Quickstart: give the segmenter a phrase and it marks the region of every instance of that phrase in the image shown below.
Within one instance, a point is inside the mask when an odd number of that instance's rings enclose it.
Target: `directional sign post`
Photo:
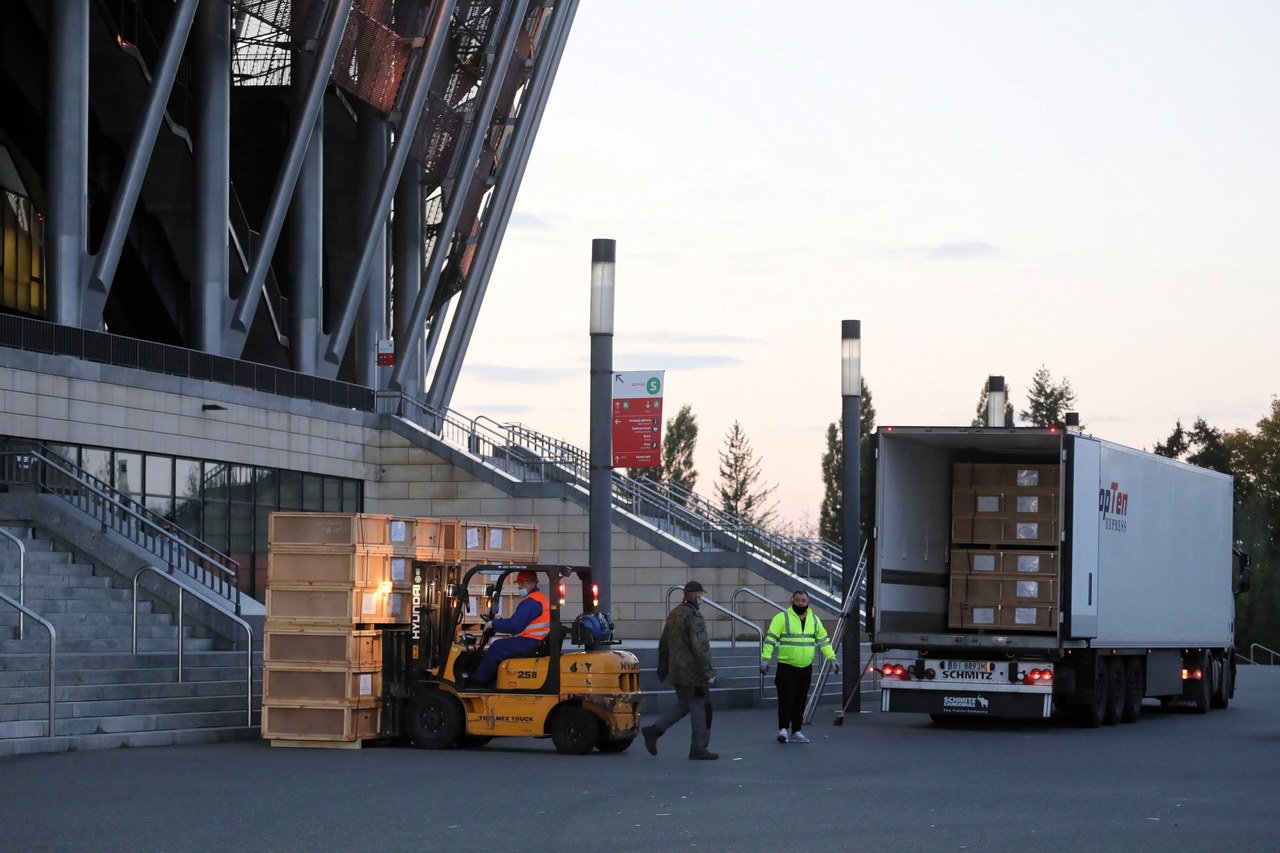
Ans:
[[[634,468],[656,467],[661,465],[662,401],[665,371],[614,372],[612,384],[612,409],[611,428],[612,466]]]

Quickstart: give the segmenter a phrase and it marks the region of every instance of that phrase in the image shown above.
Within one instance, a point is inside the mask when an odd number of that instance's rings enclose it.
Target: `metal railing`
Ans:
[[[184,639],[183,632],[185,595],[189,593],[194,595],[243,627],[247,636],[246,659],[246,698],[247,718],[246,725],[252,726],[253,697],[252,664],[253,634],[250,625],[238,615],[227,610],[224,603],[195,591],[189,590],[172,576],[172,568],[168,572],[157,566],[145,565],[138,570],[133,579],[132,616],[132,653],[138,655],[138,594],[140,577],[147,572],[151,572],[164,579],[178,588],[178,601],[176,621],[177,631],[177,681],[182,684],[184,673]]]
[[[1240,655],[1237,653],[1240,658],[1250,664],[1258,664],[1261,662],[1255,659],[1255,650],[1266,653],[1268,656],[1267,665],[1275,665],[1277,658],[1280,658],[1280,653],[1259,643],[1252,643],[1249,648],[1248,656]]]
[[[614,471],[612,477],[612,499],[615,507],[648,522],[661,531],[697,548],[747,553],[839,595],[840,588],[841,550],[831,543],[776,534],[720,508],[698,494],[678,485],[630,477]],[[402,417],[521,481],[559,481],[588,489],[590,477],[589,453],[564,441],[550,437],[519,423],[502,424],[484,416],[468,418],[446,408],[436,408],[423,401],[397,392],[379,392],[379,410]]]
[[[49,713],[47,737],[55,737],[55,726],[56,714],[55,710],[57,637],[56,630],[50,622],[4,593],[0,591],[0,600],[18,609],[21,615],[30,617],[45,627],[49,634]]]
[[[0,481],[12,485],[34,486],[75,506],[108,528],[153,554],[172,570],[180,571],[229,603],[236,614],[240,614],[239,565],[236,561],[152,511],[40,444],[15,445],[11,443],[0,448]]]
[[[19,581],[18,588],[19,596],[17,602],[19,606],[19,613],[18,640],[24,639],[26,613],[25,608],[25,566],[26,548],[24,543],[17,537],[6,530],[0,529],[0,535],[12,540],[16,545],[19,551]]]

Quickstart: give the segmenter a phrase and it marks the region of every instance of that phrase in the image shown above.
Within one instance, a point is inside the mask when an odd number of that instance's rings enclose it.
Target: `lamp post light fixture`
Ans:
[[[842,430],[842,600],[846,603],[860,594],[860,587],[852,586],[860,555],[860,475],[861,333],[859,320],[843,320],[842,325],[841,356]],[[848,708],[859,690],[861,678],[861,643],[862,623],[860,602],[855,602],[848,611],[842,643],[844,666],[842,674],[842,691],[843,707]]]
[[[590,320],[590,401],[589,498],[589,560],[598,589],[600,611],[607,613],[611,610],[611,521],[612,455],[610,424],[612,401],[611,381],[613,369],[614,293],[616,256],[616,241],[612,239],[592,239],[592,250]]]

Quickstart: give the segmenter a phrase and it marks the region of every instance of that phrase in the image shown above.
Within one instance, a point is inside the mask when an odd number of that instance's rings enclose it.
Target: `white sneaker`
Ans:
[[[790,743],[802,743],[800,744],[810,743],[810,740],[802,732],[798,731],[791,734],[789,740]]]
[[[785,728],[781,728],[778,733],[777,738],[778,743],[787,743],[790,735],[789,731]]]

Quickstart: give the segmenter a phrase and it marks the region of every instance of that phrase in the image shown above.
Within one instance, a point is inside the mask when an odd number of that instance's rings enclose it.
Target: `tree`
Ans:
[[[735,421],[732,427],[725,437],[725,448],[719,452],[719,481],[716,488],[722,509],[760,527],[765,527],[772,522],[776,514],[776,508],[768,503],[775,486],[757,486],[761,476],[761,460],[756,459],[752,447],[739,422]]]
[[[820,538],[839,545],[843,540],[843,508],[842,493],[843,471],[843,438],[841,424],[832,422],[825,433],[827,446],[821,460],[824,494],[820,509],[818,530]],[[874,487],[870,466],[871,454],[870,438],[875,426],[875,409],[864,377],[861,382],[860,395],[860,526],[864,536],[870,525]]]
[[[662,451],[662,464],[658,466],[628,469],[629,476],[658,484],[665,483],[679,486],[692,493],[698,476],[693,464],[693,456],[698,434],[698,426],[689,404],[682,407],[674,418],[666,423]]]
[[[1045,427],[1061,425],[1064,421],[1066,412],[1074,409],[1077,399],[1069,380],[1064,378],[1061,383],[1055,384],[1049,371],[1042,365],[1034,376],[1032,384],[1028,390],[1029,409],[1019,412],[1020,419],[1034,426]]]
[[[1186,435],[1180,419],[1175,422],[1175,427],[1166,442],[1157,442],[1154,447],[1153,453],[1173,459],[1182,459],[1188,450],[1188,444]]]
[[[977,406],[975,419],[971,422],[971,426],[978,427],[988,426],[987,420],[990,396],[988,383],[984,383]],[[1004,423],[1005,427],[1015,427],[1013,406],[1006,396]]]

